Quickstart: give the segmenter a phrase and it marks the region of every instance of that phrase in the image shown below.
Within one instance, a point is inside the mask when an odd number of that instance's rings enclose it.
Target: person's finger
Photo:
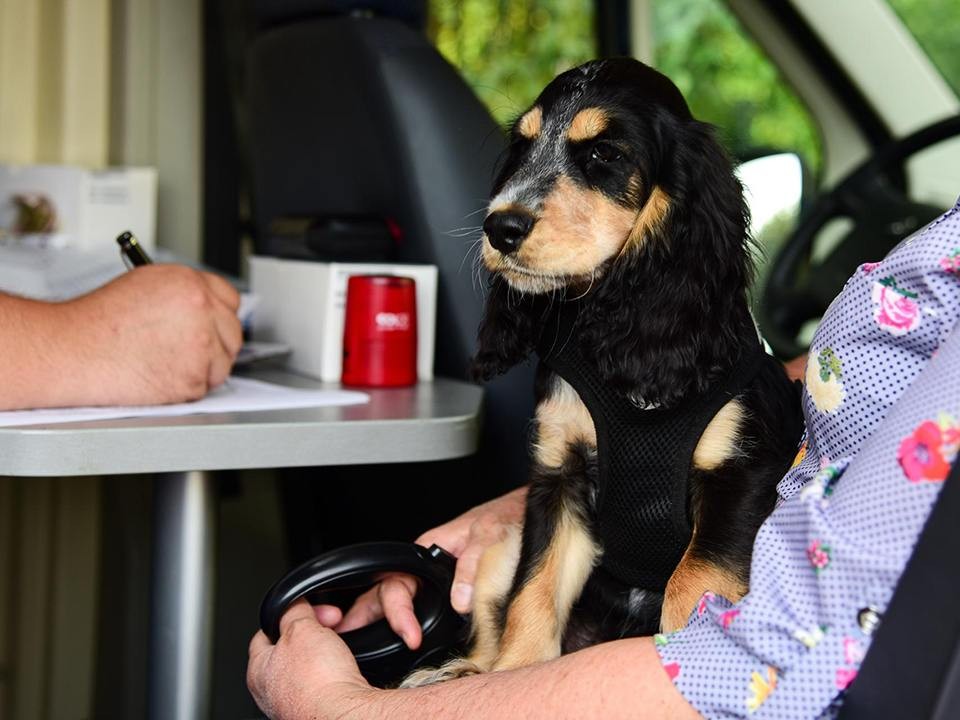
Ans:
[[[222,346],[218,344],[212,351],[212,356],[209,361],[207,382],[210,389],[217,387],[223,383],[228,377],[233,364],[233,359]]]
[[[269,639],[262,630],[258,630],[256,634],[252,637],[248,647],[248,654],[251,659],[273,646]]]
[[[458,558],[451,590],[451,604],[456,611],[462,614],[469,613],[472,605],[473,593],[473,587],[480,559],[486,549],[498,539],[493,528],[489,527],[489,523],[475,523],[466,546]]]
[[[343,617],[342,621],[333,628],[338,633],[343,633],[363,627],[383,618],[383,610],[380,602],[378,586],[375,586],[358,597],[352,606]]]
[[[205,272],[201,272],[201,276],[206,282],[212,293],[222,302],[235,314],[240,304],[240,296],[236,289],[227,281],[221,277],[211,273]]]
[[[410,649],[415,650],[420,646],[422,635],[420,625],[414,613],[413,600],[417,590],[417,583],[415,579],[406,575],[395,575],[386,579],[381,583],[379,588],[382,607],[389,625],[403,640]]]
[[[223,304],[215,299],[214,304],[214,311],[210,321],[214,338],[209,349],[208,384],[210,388],[217,387],[228,377],[237,354],[242,344],[242,330],[235,314],[231,313]]]
[[[315,616],[320,624],[328,628],[332,628],[339,624],[343,618],[343,613],[338,607],[331,605],[318,605],[313,607]]]
[[[259,694],[264,665],[271,656],[274,646],[261,629],[254,635],[249,644],[248,649],[247,681],[248,687],[254,694]]]
[[[310,620],[316,622],[313,610],[309,603],[303,599],[299,599],[292,604],[281,617],[279,626],[281,638],[288,631],[292,624],[298,621],[305,620]]]
[[[457,531],[458,520],[450,522],[427,531],[417,538],[414,542],[419,545],[428,548],[434,543],[447,552],[458,557],[466,545],[469,531]]]
[[[232,360],[240,350],[243,342],[243,333],[242,326],[235,312],[231,311],[223,304],[217,301],[214,308],[213,317],[214,325],[219,341],[229,355]]]

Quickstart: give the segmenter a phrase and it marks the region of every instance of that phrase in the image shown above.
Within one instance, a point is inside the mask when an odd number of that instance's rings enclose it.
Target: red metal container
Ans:
[[[389,387],[414,385],[417,379],[417,337],[415,281],[408,277],[384,275],[350,276],[348,281],[345,316],[343,350],[342,381],[346,386]]]

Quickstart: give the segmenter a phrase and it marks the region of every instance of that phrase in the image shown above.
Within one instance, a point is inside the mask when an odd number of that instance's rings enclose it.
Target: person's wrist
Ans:
[[[80,404],[84,401],[84,391],[91,386],[88,377],[90,359],[84,349],[87,342],[80,320],[73,311],[73,302],[55,303],[25,301],[20,314],[30,330],[30,340],[32,347],[32,367],[30,375],[30,407],[47,407]]]
[[[317,704],[322,711],[321,717],[337,718],[337,720],[374,720],[385,716],[383,712],[383,703],[388,691],[372,687],[365,682],[340,681],[326,686]]]
[[[524,518],[527,497],[529,488],[525,485],[518,488],[505,496],[507,503],[507,515],[509,519],[516,522],[520,522]]]
[[[95,404],[98,399],[108,399],[111,387],[104,382],[109,382],[109,359],[105,353],[118,351],[115,339],[110,337],[109,329],[103,326],[103,317],[88,295],[53,306],[48,326],[55,336],[49,346],[57,350],[53,364],[56,377],[57,396],[64,404],[75,405]]]

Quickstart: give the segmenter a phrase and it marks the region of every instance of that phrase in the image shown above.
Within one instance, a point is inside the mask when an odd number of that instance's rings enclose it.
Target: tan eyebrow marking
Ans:
[[[621,255],[629,249],[641,245],[647,238],[650,233],[663,223],[671,207],[671,198],[658,186],[654,186],[646,203],[638,214],[628,238],[621,251]]]
[[[571,122],[567,132],[568,139],[573,142],[580,142],[594,138],[608,126],[609,118],[604,110],[596,107],[590,107],[578,112]]]
[[[522,116],[517,125],[518,132],[524,137],[528,139],[534,139],[540,134],[542,126],[542,111],[539,106],[535,106]]]

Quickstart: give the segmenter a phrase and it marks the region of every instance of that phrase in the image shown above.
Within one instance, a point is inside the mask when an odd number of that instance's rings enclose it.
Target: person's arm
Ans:
[[[273,720],[333,719],[346,720],[393,720],[429,718],[452,720],[539,718],[554,720],[565,718],[614,720],[618,718],[683,720],[701,717],[674,688],[649,638],[636,638],[598,645],[548,662],[510,671],[483,674],[416,689],[378,690],[370,687],[361,676],[349,650],[336,633],[322,626],[304,601],[293,605],[281,621],[281,639],[273,646],[261,631],[251,642],[247,684],[261,709]]]
[[[28,300],[0,293],[0,410],[62,406],[156,404],[197,399],[226,378],[243,338],[236,312],[240,297],[227,282],[213,275],[174,265],[154,265],[130,271],[94,292],[68,302],[50,303]]]
[[[807,355],[802,355],[794,359],[784,363],[784,367],[788,377],[792,380],[804,381],[807,361]]]

